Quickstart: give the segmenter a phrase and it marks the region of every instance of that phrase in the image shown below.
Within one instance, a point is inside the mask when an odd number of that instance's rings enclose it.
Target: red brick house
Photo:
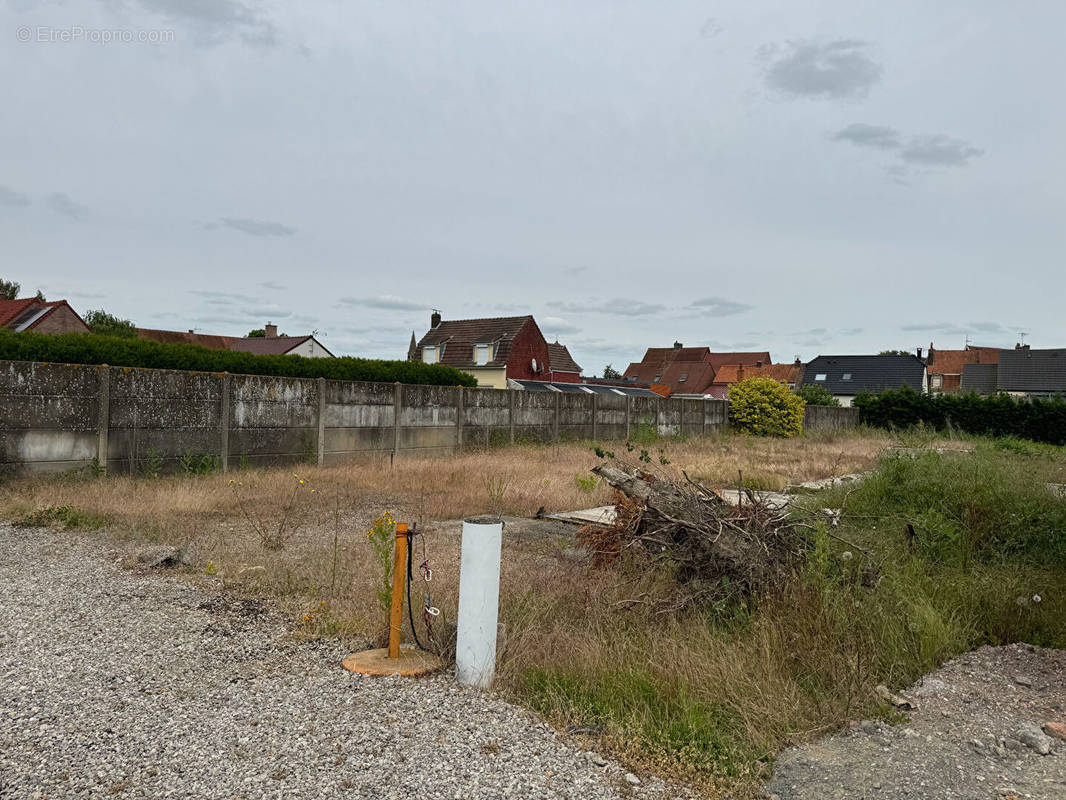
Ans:
[[[649,348],[641,362],[631,363],[624,373],[624,380],[644,382],[653,385],[660,384],[668,386],[671,394],[709,394],[718,370],[725,365],[736,365],[753,366],[758,363],[769,364],[771,360],[768,352],[742,352],[726,353],[712,352],[708,347],[685,347],[679,342],[675,342],[673,348]]]
[[[802,378],[803,365],[799,358],[792,364],[774,364],[758,362],[754,365],[732,364],[724,365],[718,369],[708,394],[720,398],[727,398],[731,385],[750,377],[769,377],[785,385],[794,390],[799,384]]]
[[[91,329],[80,316],[65,300],[53,301],[43,301],[36,298],[0,301],[0,327],[21,331],[31,331],[39,333],[90,333]]]
[[[413,333],[408,353],[409,360],[443,364],[457,368],[476,377],[480,386],[506,388],[508,379],[565,382],[579,382],[581,369],[574,361],[565,347],[556,343],[549,346],[532,315],[460,320],[443,320],[438,311],[431,315],[431,329],[417,342]],[[553,375],[553,350],[555,354],[555,370]]]
[[[571,356],[567,347],[557,341],[548,345],[548,359],[549,373],[548,380],[555,382],[568,383],[575,383],[580,382],[582,369]]]
[[[999,364],[999,348],[966,345],[965,350],[935,350],[931,341],[926,361],[930,392],[952,393],[960,391],[963,371],[963,367],[968,364]]]

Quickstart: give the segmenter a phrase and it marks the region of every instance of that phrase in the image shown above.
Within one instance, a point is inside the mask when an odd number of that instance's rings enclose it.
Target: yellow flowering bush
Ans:
[[[387,509],[383,514],[374,520],[366,535],[374,550],[381,567],[382,582],[376,592],[379,602],[383,611],[388,615],[391,605],[396,521]]]
[[[755,435],[764,436],[791,437],[802,433],[805,402],[786,386],[771,378],[755,376],[747,378],[733,385],[729,390],[730,413],[731,422],[738,430]]]

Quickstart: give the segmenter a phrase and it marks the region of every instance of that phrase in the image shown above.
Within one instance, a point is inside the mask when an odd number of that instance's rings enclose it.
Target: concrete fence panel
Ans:
[[[804,429],[815,431],[834,431],[854,427],[859,424],[859,412],[857,408],[807,405],[805,409],[804,416]]]
[[[183,371],[0,361],[0,469],[9,472],[61,471],[97,463],[113,472],[174,471],[208,457],[227,470],[237,466],[294,463],[334,464],[365,456],[436,455],[525,441],[622,440],[645,428],[669,435],[707,433],[728,422],[727,402],[564,392],[539,392],[355,382]],[[819,419],[807,425],[845,424]]]

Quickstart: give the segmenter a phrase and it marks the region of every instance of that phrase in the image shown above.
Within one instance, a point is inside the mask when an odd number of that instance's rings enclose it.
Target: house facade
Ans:
[[[247,352],[259,355],[300,355],[306,357],[335,357],[313,334],[300,336],[279,335],[276,325],[268,323],[264,328],[265,335],[260,337],[236,337],[196,333],[195,330],[177,331],[137,328],[137,338],[164,343],[176,343],[191,344],[211,349]]]
[[[92,330],[66,300],[52,301],[43,301],[36,298],[0,301],[0,327],[18,331],[31,331],[39,333],[88,333]]]
[[[707,347],[685,347],[681,342],[675,342],[673,348],[648,348],[642,361],[629,364],[623,376],[624,380],[668,387],[670,395],[691,395],[704,396],[709,395],[717,373],[725,365],[754,366],[759,363],[770,364],[771,358],[769,352],[735,352],[731,353],[713,352]]]
[[[507,380],[555,381],[575,383],[579,381],[581,368],[574,362],[565,346],[558,344],[549,345],[532,315],[458,320],[444,320],[439,312],[433,311],[430,330],[417,341],[413,333],[408,353],[409,360],[448,365],[473,375],[481,386],[493,388],[507,388]],[[555,370],[552,365],[553,351],[555,355]]]
[[[723,365],[717,372],[708,394],[718,398],[727,398],[731,386],[747,378],[754,377],[768,377],[781,383],[793,390],[799,385],[803,372],[803,363],[797,358],[795,362],[790,364],[774,364],[758,362],[754,365],[732,364]]]
[[[862,392],[878,393],[887,389],[898,389],[906,385],[918,393],[929,390],[925,363],[915,355],[820,355],[804,366],[800,385],[814,385],[824,387],[838,399],[842,406],[850,407],[856,395]]]
[[[978,364],[993,365],[997,364],[1000,350],[996,348],[967,345],[964,350],[937,350],[931,341],[926,361],[930,393],[953,393],[962,390],[962,379],[965,366]]]

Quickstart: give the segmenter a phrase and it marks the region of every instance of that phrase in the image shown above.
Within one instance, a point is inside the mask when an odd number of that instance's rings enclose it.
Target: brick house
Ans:
[[[31,331],[39,333],[90,333],[91,329],[80,316],[65,300],[53,301],[43,301],[36,298],[0,301],[0,327],[21,331]]]
[[[758,362],[754,365],[732,364],[723,365],[717,372],[708,394],[718,398],[727,398],[731,385],[750,377],[769,377],[781,383],[794,390],[799,384],[803,373],[803,364],[798,358],[793,364],[774,364]]]
[[[565,347],[556,343],[549,346],[532,315],[445,321],[436,310],[431,316],[431,329],[420,339],[416,340],[413,332],[407,360],[452,366],[477,377],[479,387],[506,388],[508,379],[565,382],[579,382],[581,369],[571,357]],[[555,370],[553,375],[552,358],[553,350],[555,354]]]
[[[1000,350],[996,348],[967,345],[964,350],[936,350],[932,342],[929,347],[926,363],[929,382],[929,391],[934,392],[951,393],[960,391],[962,387],[962,375],[966,365],[980,364],[991,365],[998,364]]]
[[[644,382],[653,386],[660,385],[668,387],[671,394],[702,395],[709,394],[717,373],[724,365],[736,365],[753,366],[758,363],[769,364],[771,360],[769,352],[736,352],[730,353],[712,352],[708,347],[685,347],[679,342],[675,342],[673,348],[649,348],[641,362],[630,363],[623,376],[624,380]]]

